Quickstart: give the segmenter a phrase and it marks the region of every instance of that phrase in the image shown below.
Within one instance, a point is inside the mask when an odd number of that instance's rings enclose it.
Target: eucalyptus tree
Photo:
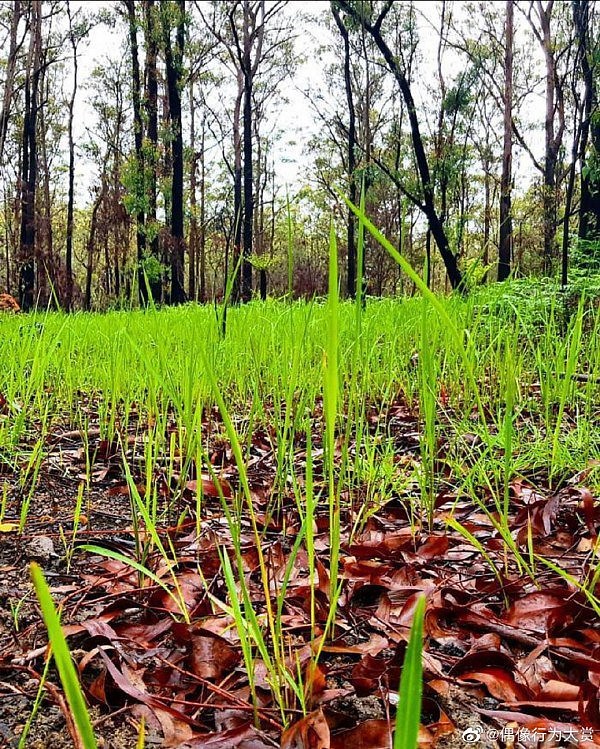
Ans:
[[[66,10],[69,23],[68,36],[72,52],[73,86],[68,106],[68,143],[69,155],[68,178],[68,193],[65,262],[66,284],[64,305],[67,310],[71,310],[73,302],[73,242],[74,220],[75,184],[75,142],[73,130],[74,112],[79,80],[78,79],[78,51],[81,44],[88,35],[91,28],[91,22],[80,9],[72,13],[70,1],[66,1]]]
[[[513,241],[511,206],[512,172],[513,137],[512,127],[513,117],[513,62],[514,28],[514,5],[513,0],[506,0],[506,7],[504,41],[504,78],[503,101],[503,135],[502,168],[500,184],[499,252],[498,257],[498,281],[503,281],[509,277],[511,270],[512,247]]]
[[[583,83],[581,136],[579,146],[580,176],[579,238],[581,246],[580,254],[598,265],[598,256],[597,243],[600,239],[600,121],[598,83],[598,72],[600,68],[600,55],[597,8],[595,3],[578,0],[573,0],[572,5],[573,21],[578,47],[578,60]]]
[[[347,138],[348,197],[352,203],[357,204],[357,177],[356,173],[357,159],[357,137],[356,114],[352,81],[352,52],[350,42],[350,30],[347,25],[335,2],[331,2],[331,8],[332,14],[343,40],[344,51],[343,56],[344,84],[346,96],[348,117]],[[353,212],[349,209],[347,221],[347,294],[353,298],[356,294],[356,240],[355,236],[356,220]]]
[[[276,0],[272,2],[244,0],[229,0],[225,2],[212,2],[210,12],[200,3],[195,3],[203,19],[219,44],[222,62],[235,82],[235,91],[231,117],[233,143],[234,227],[234,242],[233,263],[234,267],[241,261],[241,283],[234,286],[234,297],[247,301],[251,298],[253,286],[252,271],[255,195],[254,171],[255,150],[256,88],[275,65],[289,65],[290,41],[293,35],[293,23],[283,12],[287,4],[286,0]]]
[[[528,149],[534,164],[542,175],[543,185],[542,201],[544,218],[543,258],[543,271],[550,276],[557,254],[557,219],[558,185],[561,176],[562,166],[560,158],[566,126],[566,87],[573,64],[572,56],[574,49],[571,18],[568,7],[563,3],[557,3],[553,0],[530,0],[524,8],[521,4],[516,4],[526,18],[532,33],[539,45],[544,61],[543,83],[544,87],[545,111],[543,127],[544,131],[544,156],[541,162],[533,156],[532,150]]]
[[[145,281],[143,273],[143,265],[146,253],[145,205],[144,184],[143,122],[142,117],[142,97],[140,63],[140,55],[138,39],[138,28],[140,24],[139,14],[134,0],[122,0],[126,10],[128,24],[129,48],[131,59],[131,96],[133,108],[133,125],[135,156],[135,171],[132,195],[135,204],[134,209],[136,221],[136,239],[138,270],[138,282],[140,301],[145,302]]]
[[[89,103],[95,116],[94,125],[83,144],[88,159],[97,167],[98,173],[91,191],[92,202],[88,235],[85,245],[85,252],[80,261],[85,270],[84,307],[90,310],[94,293],[94,279],[95,275],[100,283],[97,292],[107,299],[118,297],[121,291],[124,268],[129,260],[130,235],[132,227],[131,215],[135,216],[135,205],[138,199],[131,191],[124,189],[129,180],[126,173],[130,160],[131,141],[128,137],[128,117],[130,94],[129,86],[131,65],[127,53],[104,60],[93,69],[87,87],[90,93]]]
[[[163,290],[163,270],[160,260],[159,237],[159,226],[157,218],[159,147],[158,111],[158,97],[159,85],[158,65],[160,32],[157,6],[153,0],[144,0],[143,5],[145,56],[145,90],[143,104],[143,111],[146,129],[142,144],[144,182],[146,189],[145,206],[146,210],[145,227],[146,256],[143,260],[144,279],[140,279],[140,290],[143,300],[147,293],[146,283],[154,300],[162,300]]]
[[[43,62],[42,27],[42,0],[31,0],[28,10],[29,45],[26,62],[24,86],[23,129],[21,165],[21,212],[19,258],[19,304],[24,311],[32,310],[34,304],[36,224],[35,219],[35,204],[38,176],[38,154],[37,125],[40,103],[40,86]]]
[[[17,67],[17,59],[25,39],[25,33],[19,34],[20,24],[25,11],[21,0],[14,0],[10,5],[10,15],[8,39],[8,51],[5,66],[5,74],[3,86],[2,108],[0,112],[0,165],[4,156],[4,148],[8,131],[9,119],[14,95],[15,79]]]
[[[388,69],[393,76],[403,97],[409,122],[412,144],[419,181],[419,194],[411,197],[427,218],[429,229],[441,255],[452,288],[466,292],[466,282],[458,265],[457,258],[450,246],[436,202],[434,183],[430,161],[421,129],[421,123],[413,95],[412,88],[401,60],[400,52],[396,42],[401,43],[401,37],[391,40],[385,29],[385,23],[394,4],[392,0],[367,6],[362,3],[350,2],[346,0],[336,0],[337,6],[363,28],[372,38],[379,50]]]
[[[184,239],[184,162],[181,94],[183,78],[186,15],[185,8],[185,0],[171,0],[160,3],[163,48],[169,111],[168,119],[169,123],[172,159],[169,250],[171,274],[170,304],[179,304],[186,300],[184,273],[185,244]]]

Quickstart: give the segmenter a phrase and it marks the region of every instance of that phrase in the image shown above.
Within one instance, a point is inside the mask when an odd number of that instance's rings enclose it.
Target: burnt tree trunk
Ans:
[[[393,4],[393,0],[387,0],[376,21],[371,23],[352,3],[343,0],[339,0],[338,5],[370,34],[383,56],[387,66],[398,84],[405,104],[410,126],[411,137],[422,193],[422,201],[418,205],[425,215],[433,238],[443,260],[450,283],[453,289],[466,292],[465,280],[458,266],[457,259],[450,247],[441,218],[436,209],[433,182],[425,149],[410,85],[401,67],[397,57],[388,46],[381,33],[381,26]]]
[[[139,299],[141,304],[147,304],[147,296],[143,270],[143,264],[145,257],[146,238],[145,227],[145,213],[143,205],[143,184],[144,166],[143,143],[143,127],[141,109],[141,85],[137,35],[137,21],[134,0],[124,0],[128,15],[130,49],[132,66],[132,96],[134,127],[134,144],[138,179],[136,181],[136,192],[136,200],[137,204],[136,215],[136,236],[138,271]]]
[[[41,35],[41,0],[31,0],[30,39],[24,90],[24,99],[21,183],[20,267],[19,280],[19,303],[22,310],[29,311],[34,307],[35,273],[35,203],[38,167],[37,160],[37,122],[39,102],[39,86],[40,82],[42,42]]]
[[[357,205],[356,168],[356,118],[351,76],[351,55],[349,33],[336,7],[332,6],[333,15],[343,40],[344,50],[344,79],[348,116],[347,158],[348,162],[348,197],[353,204]],[[356,261],[356,220],[353,212],[348,209],[347,224],[347,292],[349,297],[356,298],[356,278],[357,274]]]
[[[597,72],[597,65],[590,38],[589,3],[585,0],[573,0],[573,19],[579,47],[579,57],[584,86],[584,97],[579,152],[581,172],[580,177],[580,188],[581,194],[579,214],[579,229],[578,234],[580,241],[597,240],[600,236],[600,173],[597,166],[600,158],[600,123],[597,113],[598,102],[596,76]],[[583,247],[581,252],[585,254],[588,248]]]
[[[183,140],[181,110],[181,87],[184,45],[185,17],[185,0],[177,0],[178,15],[176,25],[175,49],[171,42],[171,25],[169,17],[163,16],[163,34],[172,146],[171,216],[170,238],[171,276],[171,289],[170,300],[171,304],[179,304],[186,301],[184,282],[184,216],[183,197],[184,175]]]
[[[500,190],[500,214],[499,237],[498,281],[502,281],[508,278],[510,274],[513,237],[511,210],[512,154],[512,108],[513,86],[513,46],[514,12],[513,0],[506,0],[506,9],[504,80],[504,129],[502,167]]]
[[[75,171],[75,146],[73,132],[74,109],[78,85],[78,70],[77,37],[73,25],[69,1],[67,4],[67,12],[69,20],[69,37],[72,49],[73,61],[73,87],[69,101],[68,118],[68,141],[69,155],[68,178],[68,197],[66,231],[66,244],[65,261],[66,283],[64,305],[67,311],[71,311],[73,306],[73,243],[74,221],[74,193]]]
[[[244,155],[243,176],[243,252],[241,295],[244,302],[250,301],[252,294],[252,265],[250,261],[253,248],[253,223],[254,201],[253,168],[253,135],[252,131],[253,121],[252,101],[253,83],[255,70],[252,63],[251,54],[252,41],[251,36],[251,23],[257,21],[252,16],[249,0],[244,0],[243,5],[244,22],[243,27],[243,44],[241,64],[244,90],[243,101],[243,151]]]
[[[146,173],[148,178],[147,198],[146,235],[146,241],[149,245],[149,256],[160,264],[159,241],[159,235],[157,219],[158,115],[158,74],[157,69],[158,45],[155,0],[146,0],[145,6],[146,28],[146,93],[145,106],[147,122],[146,130],[147,140],[147,147],[144,152]],[[162,270],[157,275],[153,274],[149,281],[150,292],[154,301],[162,301],[162,293],[163,283]]]

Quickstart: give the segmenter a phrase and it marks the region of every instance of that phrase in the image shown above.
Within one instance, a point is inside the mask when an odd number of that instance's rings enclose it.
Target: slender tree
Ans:
[[[136,173],[134,190],[136,226],[136,235],[139,297],[142,304],[147,302],[146,286],[143,269],[146,247],[146,237],[144,199],[144,163],[141,81],[138,42],[137,34],[138,22],[134,0],[123,0],[127,11],[129,37],[132,71],[132,94],[134,129],[134,143],[136,163]]]
[[[12,101],[14,94],[14,88],[17,59],[23,40],[18,41],[18,30],[23,11],[21,0],[15,0],[12,4],[9,47],[6,63],[6,68],[2,106],[0,113],[0,163],[2,163],[4,154],[4,150],[7,134]]]
[[[21,213],[20,248],[19,302],[22,309],[26,311],[31,310],[34,304],[35,270],[35,239],[36,235],[35,214],[35,203],[38,173],[38,157],[37,124],[39,108],[40,80],[42,69],[42,13],[41,0],[32,0],[30,7],[29,30],[30,38],[25,77],[22,151],[21,162]]]
[[[512,128],[513,114],[512,110],[513,90],[514,5],[512,0],[506,0],[505,34],[504,82],[503,115],[504,128],[503,136],[502,169],[500,191],[500,216],[498,270],[498,281],[502,281],[509,277],[511,266],[512,244],[511,190],[512,184]]]
[[[90,25],[87,19],[78,18],[80,11],[73,15],[70,2],[67,0],[66,9],[69,22],[69,29],[68,34],[72,52],[73,74],[73,85],[68,108],[68,143],[69,155],[68,178],[69,185],[68,190],[65,263],[66,283],[64,305],[67,310],[71,310],[73,305],[73,244],[74,222],[75,178],[75,141],[73,131],[74,110],[78,87],[78,48],[80,44],[90,31]]]
[[[574,26],[579,48],[579,62],[584,85],[581,136],[579,147],[581,198],[580,203],[578,236],[581,241],[598,240],[600,236],[600,118],[598,114],[598,50],[592,39],[590,14],[591,4],[585,0],[573,0],[572,6]],[[580,249],[583,254],[590,254],[594,250],[587,244]]]
[[[158,301],[162,300],[162,271],[156,269],[160,267],[159,242],[159,229],[157,220],[158,164],[158,71],[157,67],[159,40],[159,30],[157,26],[157,14],[154,0],[145,0],[144,4],[146,56],[145,61],[145,71],[146,87],[144,104],[146,119],[146,138],[144,142],[144,164],[147,183],[147,213],[145,222],[147,251],[153,267],[148,279],[151,294],[154,300]]]
[[[403,96],[409,121],[413,148],[420,182],[422,199],[418,200],[418,205],[425,215],[433,238],[442,257],[452,288],[465,291],[465,282],[457,263],[457,259],[452,251],[435,203],[434,185],[415,104],[410,85],[398,57],[391,49],[383,36],[382,27],[385,20],[393,6],[393,0],[385,0],[376,18],[371,19],[363,5],[356,5],[345,0],[336,0],[340,9],[350,16],[370,34],[381,53],[388,68],[393,75]]]
[[[348,196],[352,203],[357,204],[356,169],[356,117],[351,72],[351,53],[349,31],[344,22],[336,4],[332,1],[331,8],[334,19],[343,41],[344,51],[343,65],[344,71],[344,82],[348,113],[347,156],[348,188]],[[349,209],[347,217],[347,294],[353,299],[356,294],[356,243],[355,234],[356,220],[353,212]]]
[[[170,304],[180,304],[186,300],[184,281],[184,256],[185,252],[184,239],[184,163],[181,100],[181,87],[183,76],[183,63],[185,32],[185,0],[177,0],[173,2],[163,3],[161,7],[162,13],[163,40],[169,109],[169,115],[172,161],[170,235],[171,283]],[[172,43],[172,30],[175,26],[175,44]]]

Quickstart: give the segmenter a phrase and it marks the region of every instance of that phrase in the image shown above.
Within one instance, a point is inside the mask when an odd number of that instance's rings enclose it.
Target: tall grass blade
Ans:
[[[84,749],[98,749],[87,707],[75,668],[73,664],[67,643],[61,628],[60,619],[41,569],[36,563],[32,563],[30,569],[31,577],[41,609],[44,622],[47,629],[57,668],[69,707]]]
[[[399,690],[399,703],[396,718],[396,727],[394,741],[394,749],[417,749],[421,714],[422,693],[423,689],[422,671],[423,626],[426,603],[426,596],[421,596],[417,603],[411,628],[409,640],[402,672]]]

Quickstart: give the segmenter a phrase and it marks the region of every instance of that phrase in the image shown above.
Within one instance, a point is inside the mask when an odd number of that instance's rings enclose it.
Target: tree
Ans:
[[[543,178],[543,193],[542,197],[544,222],[543,269],[550,276],[556,256],[557,202],[557,174],[559,163],[559,155],[565,130],[564,78],[559,72],[559,61],[569,49],[570,40],[559,42],[556,33],[552,33],[552,23],[557,17],[555,0],[547,0],[546,5],[540,0],[536,0],[529,3],[527,19],[534,35],[540,46],[544,57],[545,73],[544,77],[545,89],[545,106],[544,133],[545,143],[543,164],[537,164]]]
[[[381,53],[389,70],[393,75],[403,96],[409,121],[413,148],[420,182],[421,198],[414,197],[416,202],[425,215],[431,232],[444,263],[452,288],[465,291],[465,282],[455,256],[450,247],[443,225],[436,207],[433,180],[423,140],[415,103],[410,85],[398,57],[387,44],[382,31],[383,24],[393,5],[393,0],[385,0],[374,20],[365,13],[365,7],[345,0],[337,0],[339,7],[365,29],[370,34]]]
[[[349,32],[335,3],[331,2],[331,9],[336,24],[343,39],[344,51],[343,65],[344,69],[344,81],[348,113],[347,160],[348,184],[348,197],[353,204],[357,204],[356,167],[356,116],[351,76],[351,53]],[[347,220],[347,294],[353,298],[356,294],[356,247],[355,232],[356,220],[353,212],[348,209]]]
[[[157,63],[159,47],[159,33],[156,8],[154,0],[145,0],[144,5],[146,55],[145,60],[145,71],[146,88],[144,104],[146,119],[146,138],[143,146],[145,181],[147,177],[147,211],[145,227],[148,257],[144,259],[143,266],[152,297],[158,301],[162,299],[162,271],[159,254],[159,233],[157,220],[158,142],[158,76]],[[144,288],[143,293],[147,293]]]
[[[229,2],[213,4],[213,16],[209,22],[198,4],[202,16],[226,55],[229,69],[236,81],[236,90],[232,118],[232,131],[234,156],[232,164],[234,200],[234,249],[233,266],[237,266],[241,254],[241,285],[234,287],[234,300],[248,301],[252,294],[252,263],[255,196],[254,191],[254,120],[256,116],[256,109],[253,97],[259,79],[270,65],[279,64],[278,52],[285,48],[290,36],[289,24],[283,23],[276,27],[274,23],[287,3],[283,0],[277,0],[268,6],[264,0],[234,0]]]
[[[132,72],[132,94],[134,129],[135,166],[134,187],[136,225],[136,236],[139,297],[142,304],[146,302],[146,288],[143,270],[143,265],[145,257],[146,239],[144,201],[144,164],[141,83],[138,42],[137,37],[138,22],[134,0],[124,0],[127,12]]]
[[[4,150],[8,129],[9,117],[11,109],[11,105],[14,94],[14,87],[17,57],[23,42],[24,37],[20,42],[17,37],[19,25],[23,12],[20,0],[15,0],[12,5],[10,28],[9,50],[6,65],[6,75],[4,83],[4,89],[2,105],[2,109],[0,113],[0,163],[2,163],[4,155]]]
[[[573,19],[579,50],[579,62],[584,85],[583,98],[583,115],[579,148],[581,197],[579,212],[579,239],[587,242],[600,239],[600,124],[597,77],[598,71],[598,50],[592,39],[591,32],[590,4],[584,0],[573,0],[572,7]],[[582,247],[583,254],[590,253],[591,247]]]
[[[66,9],[69,21],[69,39],[72,50],[73,72],[73,86],[68,109],[68,146],[69,150],[67,223],[66,228],[66,248],[65,259],[66,285],[64,305],[67,310],[71,310],[73,303],[73,247],[75,183],[75,144],[73,130],[74,109],[78,84],[78,46],[87,35],[91,27],[89,21],[84,18],[79,18],[80,10],[73,17],[69,0],[67,0]]]
[[[161,14],[169,110],[169,119],[172,154],[171,203],[169,250],[171,262],[171,285],[170,300],[171,304],[180,304],[186,300],[184,281],[184,171],[183,137],[181,103],[181,88],[183,76],[183,65],[185,30],[185,0],[172,0],[161,4]],[[172,41],[172,31],[175,27],[175,45]]]
[[[511,193],[512,175],[512,133],[513,111],[512,105],[513,95],[513,53],[514,9],[513,0],[506,0],[505,37],[503,118],[504,129],[503,134],[502,169],[500,185],[500,209],[499,236],[498,281],[502,281],[509,277],[511,266],[512,244]]]
[[[19,304],[24,311],[30,311],[34,305],[35,265],[35,203],[38,173],[37,122],[39,107],[40,79],[42,71],[42,13],[41,0],[32,0],[30,7],[29,30],[30,39],[25,73],[23,129],[21,167],[21,218],[20,243]]]

